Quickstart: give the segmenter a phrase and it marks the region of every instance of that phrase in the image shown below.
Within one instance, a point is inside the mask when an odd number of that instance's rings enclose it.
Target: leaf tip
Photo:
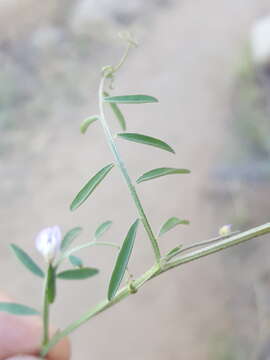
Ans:
[[[70,208],[69,206],[70,211],[72,211],[73,212],[76,208],[76,206],[73,201],[70,205]]]

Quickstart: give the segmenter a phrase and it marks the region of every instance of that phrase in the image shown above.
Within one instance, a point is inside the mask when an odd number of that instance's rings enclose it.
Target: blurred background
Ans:
[[[168,250],[180,243],[186,244],[216,236],[221,225],[232,223],[234,230],[243,230],[269,221],[270,145],[269,131],[270,99],[270,6],[268,0],[215,1],[211,0],[132,0],[68,0],[64,1],[0,0],[0,168],[1,288],[23,303],[36,307],[40,306],[41,283],[19,265],[7,246],[11,241],[20,245],[39,261],[34,245],[35,235],[44,227],[59,224],[64,232],[75,226],[81,225],[85,230],[77,243],[91,240],[96,227],[103,221],[110,219],[115,223],[105,239],[121,243],[136,214],[125,185],[115,168],[86,203],[74,213],[69,212],[69,204],[82,185],[102,167],[112,161],[99,124],[93,124],[85,136],[80,134],[79,125],[84,118],[97,112],[97,91],[101,66],[117,63],[122,54],[124,44],[116,36],[120,30],[131,30],[140,43],[117,76],[114,94],[144,93],[155,96],[161,101],[156,105],[122,106],[130,132],[149,134],[167,141],[176,151],[176,156],[138,144],[119,141],[119,147],[134,178],[155,167],[168,166],[190,168],[192,175],[163,178],[140,184],[138,190],[155,231],[171,216],[190,219],[191,225],[176,228],[160,240],[162,251]],[[214,360],[270,359],[270,273],[268,236],[184,266],[166,274],[147,285],[135,296],[97,317],[72,336],[73,359],[119,359]],[[110,274],[116,255],[112,249],[92,249],[81,254],[86,265],[102,268],[101,275],[88,281],[69,283],[63,281],[58,287],[58,299],[53,311],[53,321],[57,327],[64,327],[105,296]],[[141,226],[130,267],[136,277],[153,264],[153,255]],[[112,115],[108,111],[114,131],[119,131]]]

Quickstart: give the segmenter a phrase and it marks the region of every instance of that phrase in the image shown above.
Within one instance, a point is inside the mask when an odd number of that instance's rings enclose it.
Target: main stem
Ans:
[[[156,239],[143,208],[140,200],[123,161],[119,153],[110,130],[105,117],[104,110],[104,103],[103,99],[104,83],[106,79],[103,75],[100,83],[99,90],[99,99],[100,117],[100,121],[102,126],[109,146],[114,156],[116,163],[120,170],[123,176],[128,187],[132,198],[138,211],[141,221],[146,231],[151,242],[154,253],[155,254],[156,262],[159,263],[161,256],[160,250]]]
[[[48,286],[49,268],[49,264],[47,269],[46,276],[44,281],[43,300],[42,318],[43,324],[43,329],[42,344],[43,346],[47,345],[47,344],[49,340],[49,309],[48,290]]]

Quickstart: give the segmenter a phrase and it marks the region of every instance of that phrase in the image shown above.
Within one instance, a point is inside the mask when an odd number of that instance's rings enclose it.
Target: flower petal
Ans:
[[[60,227],[56,225],[57,226],[55,226],[51,228],[52,232],[54,238],[56,243],[57,249],[60,249],[61,242],[62,240],[62,236],[61,232]]]
[[[36,247],[38,251],[42,254],[46,261],[51,262],[55,257],[60,249],[61,243],[62,238],[61,233],[59,226],[52,226],[54,227],[49,227],[44,229],[37,235],[36,240]]]

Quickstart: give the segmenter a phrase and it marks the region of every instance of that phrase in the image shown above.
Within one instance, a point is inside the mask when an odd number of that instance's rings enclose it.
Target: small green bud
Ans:
[[[131,294],[133,294],[137,293],[138,289],[134,286],[132,281],[131,281],[128,286],[129,286],[129,290]]]
[[[219,235],[221,236],[225,236],[229,235],[232,231],[232,225],[230,224],[229,224],[222,226],[219,230]]]

